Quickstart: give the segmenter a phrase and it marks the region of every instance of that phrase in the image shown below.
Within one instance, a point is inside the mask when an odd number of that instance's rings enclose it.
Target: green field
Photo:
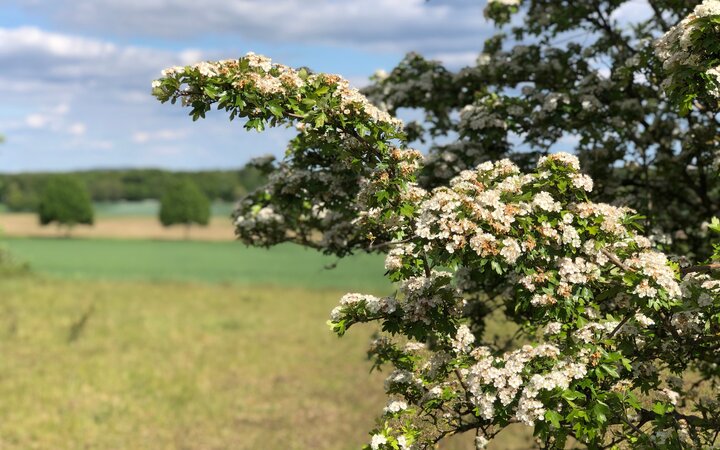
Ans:
[[[365,292],[387,292],[391,285],[383,278],[384,268],[382,256],[362,254],[340,261],[335,269],[327,270],[338,259],[293,245],[282,245],[269,250],[247,247],[237,242],[163,241],[41,238],[5,239],[6,245],[16,258],[29,262],[34,270],[52,275],[80,279],[99,279],[167,281],[198,281],[261,285],[289,286],[311,288],[334,288]]]
[[[105,202],[96,202],[94,206],[97,216],[102,217],[120,217],[137,216],[146,217],[150,216],[155,217],[159,214],[159,201],[155,200],[145,200],[143,201],[127,201]],[[230,217],[234,207],[234,203],[220,202],[213,202],[211,205],[211,215],[215,216]]]

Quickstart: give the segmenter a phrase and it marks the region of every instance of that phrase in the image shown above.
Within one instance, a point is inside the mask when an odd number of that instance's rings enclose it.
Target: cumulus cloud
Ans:
[[[142,144],[153,141],[174,141],[182,139],[186,137],[188,133],[186,129],[160,129],[162,130],[141,131],[135,132],[132,137],[133,142]]]
[[[57,0],[50,2],[35,0],[14,0],[16,4],[72,29],[106,33],[122,36],[140,36],[176,39],[188,39],[210,35],[233,35],[255,40],[309,44],[321,44],[400,52],[415,50],[426,52],[472,50],[479,48],[491,27],[484,21],[482,14],[483,1],[449,0],[428,2],[424,0],[316,0],[312,2],[305,0],[207,0],[200,2],[192,0]]]
[[[160,70],[169,65],[187,62],[188,57],[202,58],[202,53],[195,51],[191,53],[181,52],[177,54],[171,52],[134,46],[120,46],[106,41],[50,32],[34,27],[19,27],[17,28],[0,28],[0,65],[4,77],[13,79],[19,83],[29,79],[35,82],[65,82],[91,83],[101,79],[107,81],[112,80],[115,86],[126,86],[134,83],[141,77],[147,80],[158,76]]]

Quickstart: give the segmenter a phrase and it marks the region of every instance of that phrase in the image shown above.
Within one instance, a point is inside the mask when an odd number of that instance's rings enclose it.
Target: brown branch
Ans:
[[[632,310],[634,311],[629,312],[618,324],[609,334],[608,337],[609,339],[614,337],[627,322],[636,314],[637,310]]]
[[[691,266],[680,269],[680,273],[684,276],[690,273],[706,273],[720,270],[720,263],[709,263],[711,264],[699,265]]]
[[[412,242],[416,237],[412,237],[398,241],[389,241],[377,244],[372,245],[368,247],[368,250],[372,251],[378,249],[389,246],[405,244],[406,243]]]
[[[600,250],[600,251],[612,261],[615,265],[624,270],[627,272],[634,272],[634,270],[628,266],[623,263],[616,255],[609,251],[604,248]]]

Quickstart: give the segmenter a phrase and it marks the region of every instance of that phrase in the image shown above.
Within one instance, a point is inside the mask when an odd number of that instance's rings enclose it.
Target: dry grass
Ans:
[[[94,226],[77,226],[72,229],[72,237],[93,238],[153,239],[164,240],[173,240],[184,239],[186,231],[184,226],[163,227],[155,217],[98,217]],[[65,235],[66,231],[55,226],[40,226],[36,214],[0,214],[0,227],[5,235],[13,237],[56,237]],[[228,217],[212,217],[210,223],[207,227],[192,227],[189,237],[193,240],[222,241],[235,240],[233,225]]]
[[[0,404],[0,447],[4,450],[73,450],[77,449],[190,450],[339,450],[360,448],[386,400],[381,388],[384,374],[369,374],[365,354],[372,327],[356,327],[341,340],[332,335],[323,321],[342,292],[291,288],[246,288],[228,285],[101,281],[74,282],[39,278],[17,278],[0,282]],[[526,434],[510,431],[493,449],[530,449]],[[444,450],[472,449],[472,435],[439,446]]]

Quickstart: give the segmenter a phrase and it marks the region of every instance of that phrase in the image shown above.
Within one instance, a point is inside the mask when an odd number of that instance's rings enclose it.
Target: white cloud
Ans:
[[[36,112],[26,115],[23,121],[10,124],[10,129],[27,128],[35,130],[45,130],[69,134],[77,136],[84,135],[87,130],[87,126],[81,122],[69,122],[66,116],[70,111],[70,106],[64,102],[54,106],[42,108],[40,112]]]
[[[166,66],[182,62],[182,56],[172,52],[133,46],[122,47],[105,41],[50,32],[34,27],[21,27],[17,28],[0,28],[0,64],[4,77],[13,79],[17,82],[28,80],[51,82],[68,82],[89,83],[100,80],[108,81],[112,80],[117,86],[129,86],[142,77],[149,83],[151,78],[159,76],[159,71]],[[193,56],[202,56],[197,51],[193,51]]]
[[[25,119],[25,124],[30,128],[42,128],[46,127],[50,120],[48,116],[41,114],[29,114]]]
[[[491,27],[483,18],[482,11],[485,2],[474,0],[449,0],[428,2],[424,0],[297,0],[206,0],[201,2],[194,0],[56,0],[51,3],[34,0],[16,0],[15,3],[75,30],[106,33],[122,36],[145,36],[175,39],[187,39],[210,35],[232,35],[254,40],[308,44],[325,44],[401,52],[412,50],[427,51],[474,49],[481,45],[480,37],[487,34]]]
[[[170,129],[161,129],[163,130],[147,131],[140,131],[133,133],[132,140],[137,143],[142,144],[154,141],[174,141],[182,139],[186,137],[188,133],[186,129],[180,129],[176,130]]]
[[[85,134],[87,130],[87,126],[83,123],[81,122],[77,122],[72,124],[67,128],[67,132],[70,134],[77,136],[81,136]]]

